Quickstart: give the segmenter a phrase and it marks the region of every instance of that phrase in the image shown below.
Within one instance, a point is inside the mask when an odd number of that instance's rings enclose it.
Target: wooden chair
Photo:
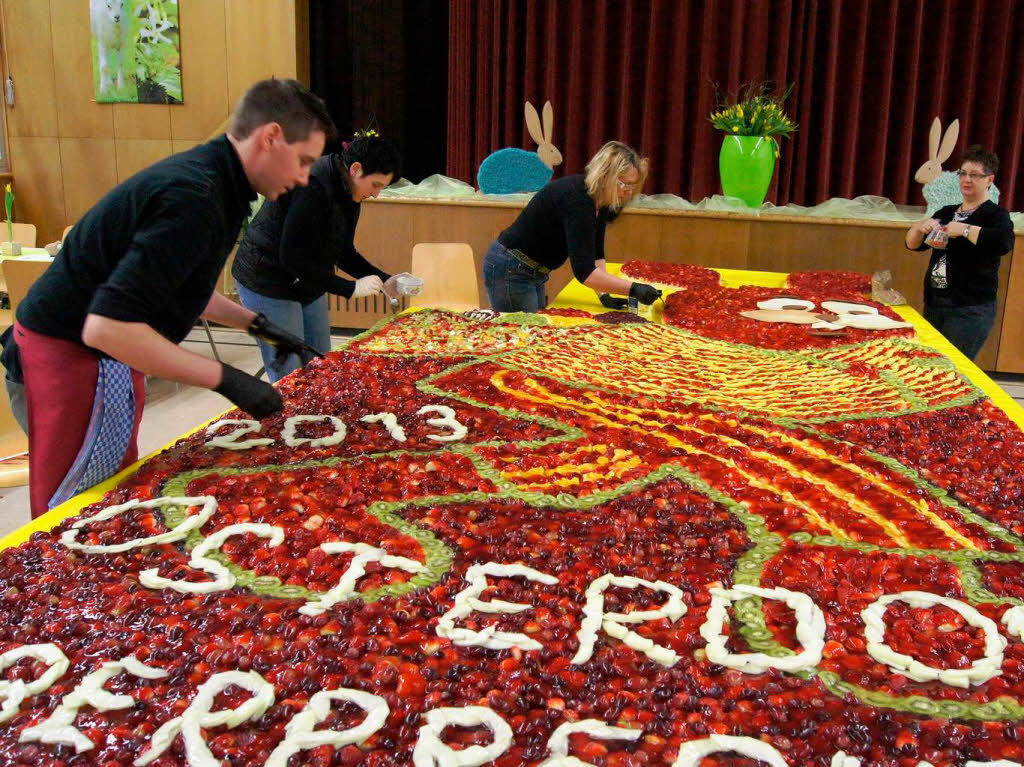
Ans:
[[[0,487],[12,487],[28,484],[28,439],[12,415],[5,386],[0,386]]]
[[[36,228],[34,224],[22,223],[12,223],[14,241],[20,242],[23,247],[36,247]],[[0,239],[6,241],[7,237],[6,221],[0,224]]]
[[[64,227],[61,238],[62,241],[65,240],[68,234],[72,228],[73,228],[74,224]]]
[[[419,243],[413,246],[411,272],[424,279],[424,288],[419,295],[410,297],[410,306],[434,307],[460,311],[481,308],[476,264],[471,246],[465,243]]]
[[[12,316],[21,300],[23,300],[32,284],[42,275],[50,265],[50,261],[15,259],[6,259],[0,265],[7,284],[7,290],[10,300]]]

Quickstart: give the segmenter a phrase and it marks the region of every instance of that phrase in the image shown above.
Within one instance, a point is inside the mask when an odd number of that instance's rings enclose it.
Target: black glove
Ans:
[[[628,304],[627,299],[613,296],[607,293],[601,293],[599,296],[599,302],[605,307],[614,310],[625,310]]]
[[[630,296],[635,298],[641,303],[645,305],[654,304],[652,303],[663,296],[661,291],[649,285],[638,282],[633,282],[630,289]]]
[[[258,313],[248,328],[249,334],[265,341],[275,347],[275,362],[279,365],[283,364],[286,357],[292,354],[297,354],[303,366],[316,357],[322,358],[323,354],[293,334],[275,325],[264,315],[264,314]]]
[[[222,364],[222,381],[214,390],[228,399],[238,407],[255,418],[261,419],[281,410],[283,406],[282,397],[272,385],[229,365]]]

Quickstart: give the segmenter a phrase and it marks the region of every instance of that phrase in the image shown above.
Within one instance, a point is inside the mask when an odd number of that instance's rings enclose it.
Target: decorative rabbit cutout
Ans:
[[[549,100],[543,106],[543,130],[536,110],[530,102],[525,103],[525,118],[528,131],[538,146],[537,152],[533,153],[517,148],[505,148],[492,153],[482,162],[478,171],[478,183],[481,191],[487,194],[506,194],[520,192],[536,192],[551,180],[554,167],[562,162],[562,155],[551,142],[553,134],[553,110]]]
[[[939,208],[953,204],[959,205],[963,200],[959,185],[959,181],[954,171],[942,171],[942,163],[950,157],[957,142],[959,131],[959,122],[956,118],[949,126],[943,136],[940,121],[936,116],[931,127],[929,137],[929,158],[915,173],[914,180],[924,185],[922,191],[927,204],[927,216],[933,215]],[[999,191],[994,184],[989,189],[989,198],[994,202],[998,202]]]

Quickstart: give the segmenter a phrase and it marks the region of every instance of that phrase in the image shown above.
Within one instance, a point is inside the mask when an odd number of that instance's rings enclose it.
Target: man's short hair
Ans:
[[[285,140],[289,143],[306,140],[314,130],[322,131],[329,142],[336,134],[336,129],[323,100],[314,94],[297,81],[292,79],[271,78],[256,83],[249,88],[235,109],[228,132],[234,139],[243,140],[262,125],[275,122],[281,126]]]

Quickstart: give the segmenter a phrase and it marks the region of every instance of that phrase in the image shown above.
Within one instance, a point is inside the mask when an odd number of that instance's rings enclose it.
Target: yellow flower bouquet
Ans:
[[[711,114],[709,119],[713,126],[725,133],[719,159],[720,176],[724,195],[750,207],[759,207],[764,201],[775,170],[775,162],[779,155],[778,137],[791,135],[796,126],[783,109],[783,103],[793,90],[792,84],[780,94],[773,93],[767,84],[745,86],[737,100],[732,103],[720,103],[720,108]]]
[[[710,121],[715,128],[728,134],[742,136],[789,137],[796,128],[795,124],[784,111],[783,103],[793,90],[793,85],[788,86],[780,95],[773,94],[767,84],[745,86],[738,100],[731,104],[720,103],[720,108],[709,116]]]

